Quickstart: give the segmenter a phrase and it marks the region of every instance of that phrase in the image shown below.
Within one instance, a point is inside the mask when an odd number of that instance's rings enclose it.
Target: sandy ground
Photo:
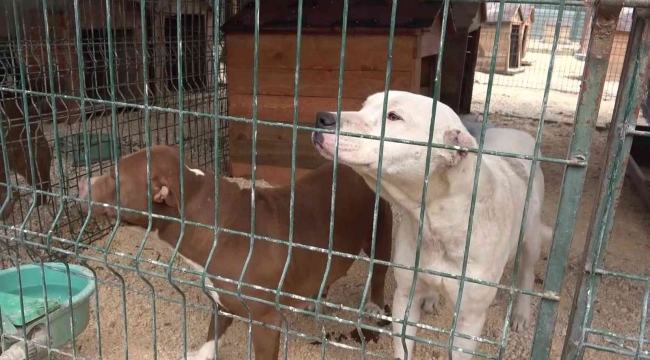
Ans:
[[[91,301],[91,324],[75,341],[76,356],[87,358],[123,359],[128,355],[132,359],[153,359],[156,350],[158,359],[180,359],[183,351],[183,314],[180,293],[171,286],[166,279],[143,275],[141,279],[134,271],[115,270],[122,278],[115,276],[108,267],[92,260],[88,263],[96,270],[99,281],[97,294]],[[608,269],[644,275],[650,273],[646,263],[650,230],[650,214],[626,182],[623,190],[606,262]],[[594,145],[577,225],[564,283],[551,359],[559,358],[568,318],[582,251],[596,192],[606,133],[599,129],[594,136]],[[637,336],[642,307],[644,284],[605,278],[598,294],[594,327],[622,332],[631,336]],[[289,336],[288,359],[319,359],[323,350],[327,359],[360,359],[359,345],[350,335],[352,327],[325,321],[323,330],[330,335],[330,344],[323,346],[297,336]],[[191,350],[201,345],[205,339],[209,320],[208,310],[211,304],[200,288],[179,284],[187,305],[187,348]],[[352,307],[358,307],[365,282],[366,265],[357,262],[347,276],[330,288],[329,301]],[[542,149],[546,156],[562,157],[566,154],[571,132],[570,126],[562,123],[550,123],[545,126]],[[236,320],[225,336],[226,344],[220,351],[220,359],[242,359],[248,356],[247,323]],[[557,165],[543,164],[546,181],[545,222],[553,225],[559,199],[563,168]],[[500,292],[491,308],[483,335],[496,341],[501,336],[509,294]],[[135,255],[143,239],[144,231],[124,226],[118,230],[110,250]],[[506,359],[528,359],[534,327],[529,327],[524,333],[508,335]],[[295,314],[287,314],[290,331],[320,337],[322,333],[314,318]],[[151,233],[145,244],[142,259],[164,262],[169,260],[171,251]],[[451,309],[443,304],[437,314],[424,316],[422,320],[425,324],[449,328],[452,318]],[[370,341],[367,346],[368,358],[374,358],[370,353],[390,358],[392,351],[392,340],[382,335],[377,342]],[[529,120],[494,116],[490,118],[494,124],[513,126],[535,134],[537,123]],[[445,352],[439,347],[418,345],[415,359],[443,359]],[[545,245],[536,273],[536,289],[542,290],[549,244]],[[140,264],[140,270],[165,274],[165,269],[145,261]],[[615,355],[589,352],[584,359],[618,359]],[[444,342],[447,338],[421,329],[417,335]],[[120,256],[109,256],[109,262],[133,265],[134,261]],[[330,310],[328,314],[347,319],[356,319],[355,315],[338,310]],[[395,287],[390,272],[385,294],[389,300]],[[199,282],[200,278],[176,271],[174,277]],[[512,269],[510,265],[501,283],[509,284]],[[497,350],[484,344],[482,351],[495,354]],[[87,256],[101,256],[98,252],[86,251]],[[539,301],[534,300],[535,318]],[[155,314],[151,306],[155,292]],[[67,346],[63,351],[71,353],[73,347]],[[190,268],[177,259],[175,264]],[[102,247],[104,239],[95,244]]]

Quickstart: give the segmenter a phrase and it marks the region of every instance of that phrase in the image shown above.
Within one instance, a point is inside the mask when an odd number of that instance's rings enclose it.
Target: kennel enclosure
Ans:
[[[39,233],[48,232],[53,225],[57,237],[76,239],[80,234],[87,244],[104,235],[113,226],[92,219],[85,225],[85,215],[81,214],[78,202],[61,196],[75,196],[79,180],[108,171],[114,162],[114,154],[126,155],[144,147],[146,143],[180,145],[179,127],[184,126],[184,140],[187,158],[199,166],[218,167],[223,174],[231,174],[226,122],[214,121],[195,113],[226,112],[224,52],[215,51],[224,45],[222,37],[215,40],[213,6],[208,1],[148,1],[114,0],[98,3],[93,0],[60,0],[54,1],[11,1],[0,3],[0,62],[4,104],[2,114],[6,123],[21,127],[26,109],[32,124],[38,123],[54,152],[51,174],[53,187],[49,205],[29,212],[29,195],[22,191],[9,223],[18,225],[27,224],[34,241],[43,241]],[[84,152],[91,152],[90,167],[86,167]],[[64,204],[61,217],[54,222],[60,203]],[[5,110],[9,107],[20,109],[9,116]],[[23,181],[14,176],[13,183]],[[217,159],[214,148],[219,146]],[[24,82],[24,103],[22,78]]]
[[[228,141],[239,141],[230,156],[250,168],[253,180],[265,177],[262,164],[301,170],[303,159],[314,160],[313,150],[305,145],[293,148],[288,136],[270,135],[272,130],[293,131],[291,138],[308,140],[315,109],[358,106],[363,93],[402,87],[413,92],[430,91],[434,98],[443,98],[445,56],[456,51],[447,45],[463,22],[468,39],[459,48],[478,48],[476,17],[481,18],[479,4],[444,1],[431,6],[437,11],[426,13],[426,27],[436,36],[429,49],[416,46],[422,39],[412,34],[402,43],[400,7],[409,1],[344,1],[342,7],[333,9],[336,31],[325,40],[317,26],[312,34],[309,24],[325,12],[316,6],[331,2],[300,0],[290,3],[254,0],[238,15],[245,26],[240,33],[228,28],[229,13],[240,6],[226,1],[101,1],[66,1],[18,2],[2,2],[7,30],[4,65],[1,92],[16,95],[32,104],[54,152],[52,205],[35,209],[27,203],[35,189],[15,181],[8,189],[19,187],[23,203],[12,222],[3,223],[0,241],[10,248],[0,252],[0,258],[19,264],[40,259],[25,257],[25,250],[38,251],[91,265],[94,278],[119,290],[119,304],[110,304],[115,324],[122,322],[127,353],[129,341],[145,341],[127,337],[128,311],[125,292],[134,291],[148,300],[128,307],[142,309],[156,323],[155,302],[174,301],[181,305],[183,332],[173,345],[187,353],[187,309],[232,316],[226,310],[194,304],[181,289],[181,285],[207,290],[205,280],[214,274],[179,267],[145,251],[144,239],[127,251],[110,248],[118,229],[111,224],[94,224],[76,212],[75,183],[86,175],[109,172],[119,154],[127,154],[154,143],[182,145],[187,156],[200,167],[214,167],[227,175]],[[562,360],[589,358],[586,352],[638,359],[647,358],[647,309],[650,296],[650,278],[645,274],[631,274],[609,270],[603,263],[633,136],[650,137],[650,133],[635,126],[643,99],[647,96],[650,67],[650,3],[646,0],[605,0],[589,3],[592,27],[567,156],[544,157],[539,154],[562,21],[556,21],[541,119],[535,122],[537,147],[531,160],[564,167],[553,237],[541,290],[527,291],[510,284],[489,284],[457,274],[435,274],[505,291],[510,312],[513,294],[525,291],[540,301],[532,340],[531,360],[550,359],[551,345],[563,347]],[[593,210],[564,344],[552,344],[557,322],[560,298],[569,296],[562,289],[571,242],[574,237],[598,113],[611,60],[610,55],[623,5],[634,7],[628,46]],[[596,327],[592,322],[598,286],[605,277],[635,281],[645,287],[637,333],[620,333],[615,329]],[[277,329],[287,339],[293,337],[311,341],[315,355],[324,358],[328,347],[344,348],[363,358],[391,358],[364,338],[355,346],[329,335],[323,326],[321,334],[308,334],[286,323]],[[353,52],[372,37],[354,31],[355,7],[362,8],[365,3],[388,10],[380,23],[389,34],[359,55]],[[386,329],[360,322],[361,309],[335,303],[338,309],[352,314],[353,320],[325,314],[302,314],[320,321],[329,321],[387,336],[405,336]],[[484,346],[475,357],[503,359],[509,335],[508,320],[495,338],[474,339]],[[414,339],[427,351],[435,348],[451,354],[455,331],[455,319],[450,328],[438,328],[424,323],[412,324],[452,340]],[[108,146],[108,156],[99,154],[100,163],[89,164],[85,155],[76,167],[62,150],[69,136],[86,150]],[[373,66],[369,90],[354,88],[356,70],[348,70],[348,63],[360,58]],[[509,19],[505,1],[499,3],[491,53],[499,55],[501,34]],[[285,10],[291,4],[291,16],[276,24],[284,38],[265,28],[267,19]],[[310,79],[309,69],[320,61],[326,63],[334,77]],[[173,299],[154,290],[153,280],[166,282],[182,300]],[[431,50],[430,75],[422,77],[424,57],[412,49]],[[108,246],[91,248],[97,253],[87,253],[88,240],[105,234]],[[307,56],[319,50],[310,47],[315,39],[337,56]],[[95,297],[97,346],[102,352],[99,301]],[[125,274],[136,274],[141,287],[134,290],[125,285]],[[456,17],[459,3],[475,6],[463,20]],[[492,55],[489,68],[491,88],[500,59]],[[152,354],[159,356],[158,330],[152,329]],[[244,241],[277,241],[286,244],[288,239],[265,239],[250,233]],[[428,143],[409,144],[426,149],[445,146],[434,142],[430,133]],[[45,217],[50,207],[54,213],[63,208],[66,213],[56,221]],[[224,124],[242,124],[243,129],[228,136]],[[566,5],[578,6],[582,3],[548,0],[563,12]],[[482,125],[487,125],[491,106],[487,100],[482,115]],[[178,273],[198,275],[193,283],[184,279]],[[268,99],[286,97],[275,109]],[[79,349],[75,347],[60,356],[75,357]],[[461,79],[469,79],[466,58]],[[91,133],[98,135],[98,144],[89,143]],[[251,322],[244,318],[235,319],[245,323],[250,335]],[[482,141],[477,149],[469,149],[483,157]],[[522,157],[517,154],[489,153],[505,157]],[[279,178],[294,184],[292,174]],[[525,37],[525,29],[519,28],[517,37]],[[287,355],[288,340],[280,344]],[[240,95],[241,105],[235,105],[234,96]],[[275,304],[279,310],[298,311]],[[369,263],[368,255],[355,258]],[[102,278],[102,272],[111,274],[113,279]],[[345,53],[338,47],[347,40]],[[216,236],[223,228],[212,226]],[[460,114],[465,100],[458,101]],[[0,329],[0,337],[11,336]],[[334,93],[319,94],[324,88]],[[385,317],[389,321],[409,321]]]

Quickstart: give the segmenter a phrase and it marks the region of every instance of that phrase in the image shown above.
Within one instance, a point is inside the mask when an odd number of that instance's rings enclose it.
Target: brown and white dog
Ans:
[[[371,246],[375,195],[360,176],[347,166],[338,166],[333,251],[355,255],[363,251],[368,255]],[[327,164],[306,175],[295,183],[294,242],[323,249],[328,249],[333,164]],[[206,264],[215,236],[212,230],[187,224],[178,252],[200,271],[207,267],[206,273],[238,281],[250,249],[249,238],[224,232],[220,233],[214,255],[210,263]],[[154,213],[180,218],[180,151],[174,147],[161,145],[151,147],[151,182]],[[256,235],[286,240],[289,236],[290,212],[290,186],[256,189]],[[327,253],[294,247],[282,291],[306,297],[317,295],[324,276],[327,262]],[[184,176],[185,215],[187,220],[214,226],[214,173],[197,169],[185,161]],[[287,245],[256,239],[249,266],[243,278],[243,282],[277,290],[288,254]],[[146,152],[141,150],[118,160],[121,206],[147,212]],[[219,227],[248,233],[251,229],[251,192],[222,177],[219,182]],[[375,255],[377,260],[389,261],[391,253],[392,213],[388,202],[380,200]],[[279,352],[279,332],[265,327],[253,325],[252,337],[256,360],[276,360]],[[90,179],[93,201],[116,204],[116,181],[113,169],[111,173]],[[364,311],[377,314],[384,303],[385,266],[375,265],[371,285],[370,300]],[[255,320],[277,326],[281,326],[281,317],[275,307],[254,301],[244,300]],[[152,225],[161,239],[171,246],[176,246],[180,236],[180,223],[154,218]],[[227,312],[248,318],[246,307],[235,296],[213,292],[213,297]],[[346,274],[353,262],[350,258],[333,255],[326,283],[327,287]],[[213,314],[206,343],[197,351],[188,355],[190,359],[213,359],[215,354]],[[148,216],[121,211],[122,220],[133,225],[148,226]],[[242,294],[273,302],[276,294],[242,286]],[[282,296],[281,303],[298,308],[307,309],[312,302]],[[231,317],[219,316],[217,335],[219,342],[232,321]],[[116,217],[116,210],[94,204],[92,214]],[[235,292],[238,285],[218,280],[212,284],[217,288]],[[88,199],[87,178],[79,182],[79,198]]]

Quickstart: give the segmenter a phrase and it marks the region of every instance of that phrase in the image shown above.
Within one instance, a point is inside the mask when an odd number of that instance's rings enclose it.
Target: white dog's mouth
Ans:
[[[373,161],[360,161],[356,155],[357,148],[353,146],[347,146],[339,141],[338,154],[338,161],[347,165],[354,166],[369,166],[375,162]],[[324,157],[330,160],[334,160],[335,147],[333,140],[329,140],[325,138],[324,134],[316,135],[319,133],[314,133],[312,136],[312,143],[320,154]]]

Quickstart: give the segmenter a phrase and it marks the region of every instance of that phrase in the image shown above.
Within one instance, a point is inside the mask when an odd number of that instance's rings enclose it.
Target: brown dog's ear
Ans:
[[[174,187],[170,185],[169,181],[165,177],[160,179],[152,179],[153,200],[154,202],[163,203],[163,202],[168,206],[178,209],[178,203],[175,192],[177,191]]]
[[[472,148],[476,147],[476,142],[474,138],[468,133],[462,131],[458,129],[453,129],[445,131],[443,139],[444,143],[448,145],[458,146],[468,148]],[[453,165],[467,156],[468,152],[463,150],[457,151],[458,159],[451,164]]]

